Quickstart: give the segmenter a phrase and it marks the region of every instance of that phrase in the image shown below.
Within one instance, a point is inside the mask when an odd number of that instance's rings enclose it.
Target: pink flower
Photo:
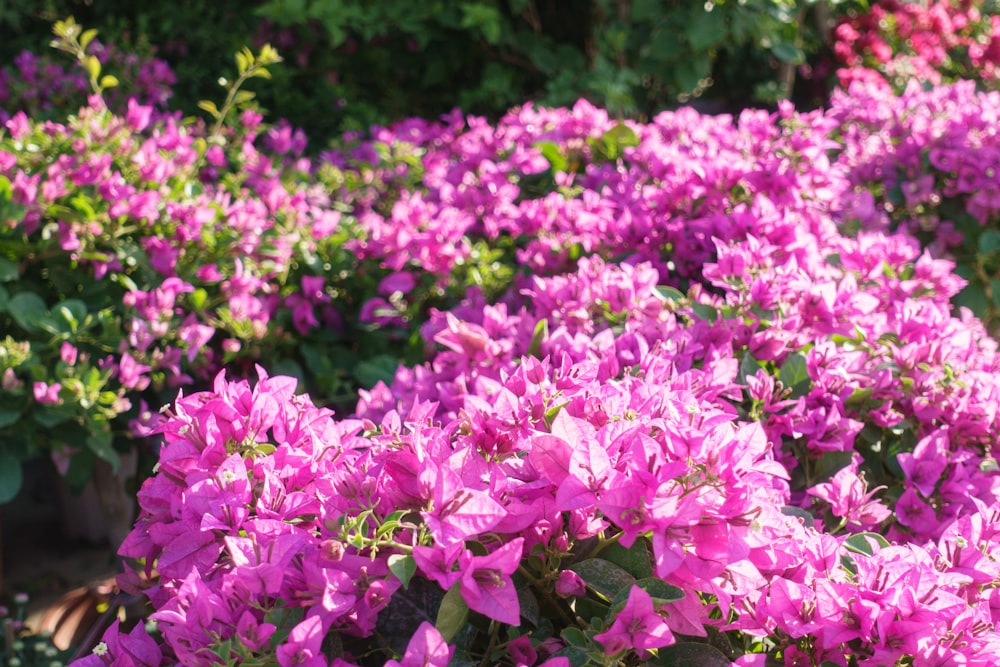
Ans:
[[[419,627],[409,642],[402,661],[390,660],[385,663],[385,667],[446,667],[449,662],[454,651],[454,647],[449,647],[437,629],[431,623],[424,621]]]
[[[659,648],[672,644],[675,640],[665,619],[657,613],[650,595],[640,587],[633,586],[623,609],[617,613],[611,626],[608,630],[595,636],[594,639],[603,644],[607,655],[615,655],[630,649],[642,650]]]
[[[77,348],[68,342],[63,342],[60,347],[60,357],[63,362],[69,366],[73,366],[77,363],[78,353]]]
[[[34,383],[33,388],[34,397],[37,402],[41,404],[57,404],[60,402],[59,393],[61,389],[61,384],[57,382],[50,384],[40,381]]]
[[[310,616],[296,625],[292,630],[286,642],[278,646],[277,651],[278,664],[282,667],[328,667],[328,663],[325,658],[322,651],[322,644],[325,633],[321,619],[317,616]]]
[[[460,582],[462,596],[469,608],[495,620],[515,626],[520,624],[520,606],[516,589],[510,576],[517,568],[520,563],[522,546],[525,538],[518,537],[486,556],[473,556],[467,549],[459,559],[462,574]]]
[[[555,584],[555,591],[561,597],[566,598],[585,595],[586,591],[586,586],[584,581],[577,573],[570,570],[561,570]]]
[[[143,623],[139,623],[127,634],[121,633],[119,629],[120,622],[116,619],[103,635],[101,640],[87,656],[72,663],[76,667],[104,667],[109,664],[118,667],[158,667],[163,659],[161,650],[154,639],[147,634]]]

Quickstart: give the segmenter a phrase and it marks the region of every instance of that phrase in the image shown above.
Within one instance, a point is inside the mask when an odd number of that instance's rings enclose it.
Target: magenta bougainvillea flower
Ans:
[[[633,648],[643,650],[660,648],[676,641],[665,620],[658,613],[649,594],[637,586],[632,588],[623,609],[616,614],[614,621],[608,630],[595,636],[595,640],[604,645],[606,654],[614,655]]]

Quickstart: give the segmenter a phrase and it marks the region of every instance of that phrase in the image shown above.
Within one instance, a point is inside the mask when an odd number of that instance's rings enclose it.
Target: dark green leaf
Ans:
[[[96,458],[91,451],[84,449],[71,456],[69,466],[63,478],[70,490],[74,494],[80,494],[93,477],[93,471]]]
[[[882,536],[876,533],[868,532],[854,534],[843,542],[844,547],[849,551],[870,556],[875,552],[870,541],[874,541],[881,549],[889,546],[889,542]]]
[[[788,357],[783,364],[780,370],[779,379],[784,386],[792,390],[792,397],[797,398],[806,394],[811,384],[811,380],[808,371],[806,359],[802,353],[796,352]]]
[[[5,258],[0,257],[0,282],[11,282],[18,279],[19,275],[19,268],[17,264]]]
[[[467,623],[469,611],[468,607],[461,595],[460,582],[456,582],[448,591],[443,598],[438,611],[435,626],[442,636],[445,642],[450,643],[457,634]]]
[[[786,42],[780,42],[775,44],[771,47],[771,51],[778,60],[795,65],[802,64],[805,60],[805,54],[803,50],[793,44]]]
[[[815,523],[815,517],[808,510],[793,506],[783,506],[781,509],[781,513],[786,516],[801,518],[807,528],[812,528]]]
[[[1000,231],[993,229],[988,229],[983,231],[978,240],[978,248],[981,253],[988,254],[1000,250]]]
[[[568,660],[570,667],[584,667],[591,663],[589,655],[584,649],[570,646],[567,646],[553,655],[554,658],[560,657],[564,657]]]
[[[623,590],[627,590],[636,582],[636,578],[621,567],[601,558],[593,558],[574,564],[569,568],[578,574],[590,588],[608,600],[612,600]]]
[[[113,474],[117,474],[121,462],[118,452],[113,448],[112,441],[112,435],[109,429],[108,430],[97,431],[89,435],[86,440],[87,447],[99,457],[111,465]]]
[[[738,384],[746,384],[746,378],[754,376],[762,367],[756,359],[755,360],[748,350],[742,357],[737,380]]]
[[[20,419],[21,411],[16,409],[0,407],[0,428],[4,428],[13,425]]]
[[[16,496],[22,485],[23,480],[22,467],[21,462],[9,452],[5,451],[0,451],[0,505],[10,501]]]
[[[655,577],[649,577],[635,581],[635,585],[648,593],[655,603],[662,605],[685,598],[685,594],[683,590]],[[631,591],[631,586],[617,593],[611,604],[611,611],[617,612],[626,602]]]
[[[985,292],[984,286],[978,282],[971,282],[960,292],[954,298],[955,305],[968,308],[974,313],[983,313],[987,312],[990,302]]]
[[[653,576],[650,556],[645,539],[640,538],[635,540],[632,546],[627,549],[617,542],[613,544],[601,552],[601,557],[619,566],[639,580],[649,578]]]
[[[80,325],[86,318],[88,311],[86,304],[77,299],[68,299],[62,301],[53,308],[52,314],[61,330],[67,333],[75,333]]]
[[[371,388],[381,381],[390,384],[399,365],[399,359],[395,356],[383,354],[374,356],[367,360],[360,362],[354,370],[354,376],[363,388]]]
[[[269,373],[278,376],[283,376],[295,378],[299,381],[300,386],[305,383],[305,374],[302,368],[296,361],[286,358],[282,358],[272,363],[268,369]]]
[[[33,292],[22,292],[15,295],[10,299],[7,310],[18,326],[29,332],[35,332],[39,330],[41,323],[47,318],[48,310],[43,299]]]
[[[588,647],[588,641],[586,635],[578,627],[570,626],[563,629],[561,636],[568,646],[582,647]]]
[[[539,604],[536,597],[528,587],[524,586],[518,586],[516,590],[520,608],[520,616],[537,627],[540,621],[540,611]]]
[[[692,642],[681,642],[659,649],[655,658],[645,664],[661,667],[730,667],[732,661],[720,650],[706,643]]]
[[[691,307],[695,315],[701,319],[710,322],[715,322],[718,317],[718,311],[712,306],[701,303],[693,303]]]
[[[544,318],[536,323],[531,341],[528,348],[526,355],[532,357],[539,357],[542,343],[548,338],[549,333],[547,319]]]
[[[826,481],[833,477],[838,471],[850,464],[854,455],[854,451],[840,451],[838,452],[824,452],[821,458],[817,462],[814,470],[814,474],[816,482]]]

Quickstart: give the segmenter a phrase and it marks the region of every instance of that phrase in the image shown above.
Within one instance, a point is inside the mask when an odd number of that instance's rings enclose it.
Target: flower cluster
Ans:
[[[847,16],[836,26],[834,50],[836,57],[845,67],[837,72],[842,86],[854,81],[875,83],[881,87],[902,90],[910,80],[936,84],[964,79],[981,81],[992,86],[1000,75],[1000,14],[996,13],[995,5],[977,0],[926,0],[915,2],[904,0],[885,0],[871,5],[866,11]]]
[[[85,103],[91,90],[86,74],[76,69],[66,68],[48,56],[41,57],[25,50],[15,58],[12,65],[0,69],[0,123],[5,122],[18,112],[23,112],[35,119],[49,118],[75,110]],[[171,95],[176,78],[166,62],[154,57],[143,58],[134,53],[121,51],[113,46],[94,42],[94,54],[103,65],[119,73],[122,93],[109,91],[106,101],[112,108],[124,111],[128,99],[134,99],[140,104],[152,106],[162,113]]]

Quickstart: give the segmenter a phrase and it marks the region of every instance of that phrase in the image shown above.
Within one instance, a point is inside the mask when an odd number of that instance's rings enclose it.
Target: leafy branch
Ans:
[[[234,109],[245,109],[256,96],[254,92],[241,89],[249,79],[257,77],[271,79],[271,73],[267,68],[271,65],[282,62],[282,58],[270,44],[265,44],[256,57],[249,48],[245,47],[235,54],[238,76],[236,80],[230,83],[225,77],[220,78],[220,85],[228,88],[226,98],[221,109],[213,101],[203,100],[198,103],[198,107],[207,112],[216,121],[209,136],[216,137],[221,133],[221,129],[227,118]]]
[[[82,65],[88,75],[91,89],[96,95],[101,95],[105,89],[117,86],[119,82],[116,76],[108,74],[101,76],[101,63],[97,56],[87,53],[87,49],[99,31],[95,29],[84,30],[72,16],[62,21],[57,21],[52,28],[56,37],[49,43],[52,47],[70,54]]]

